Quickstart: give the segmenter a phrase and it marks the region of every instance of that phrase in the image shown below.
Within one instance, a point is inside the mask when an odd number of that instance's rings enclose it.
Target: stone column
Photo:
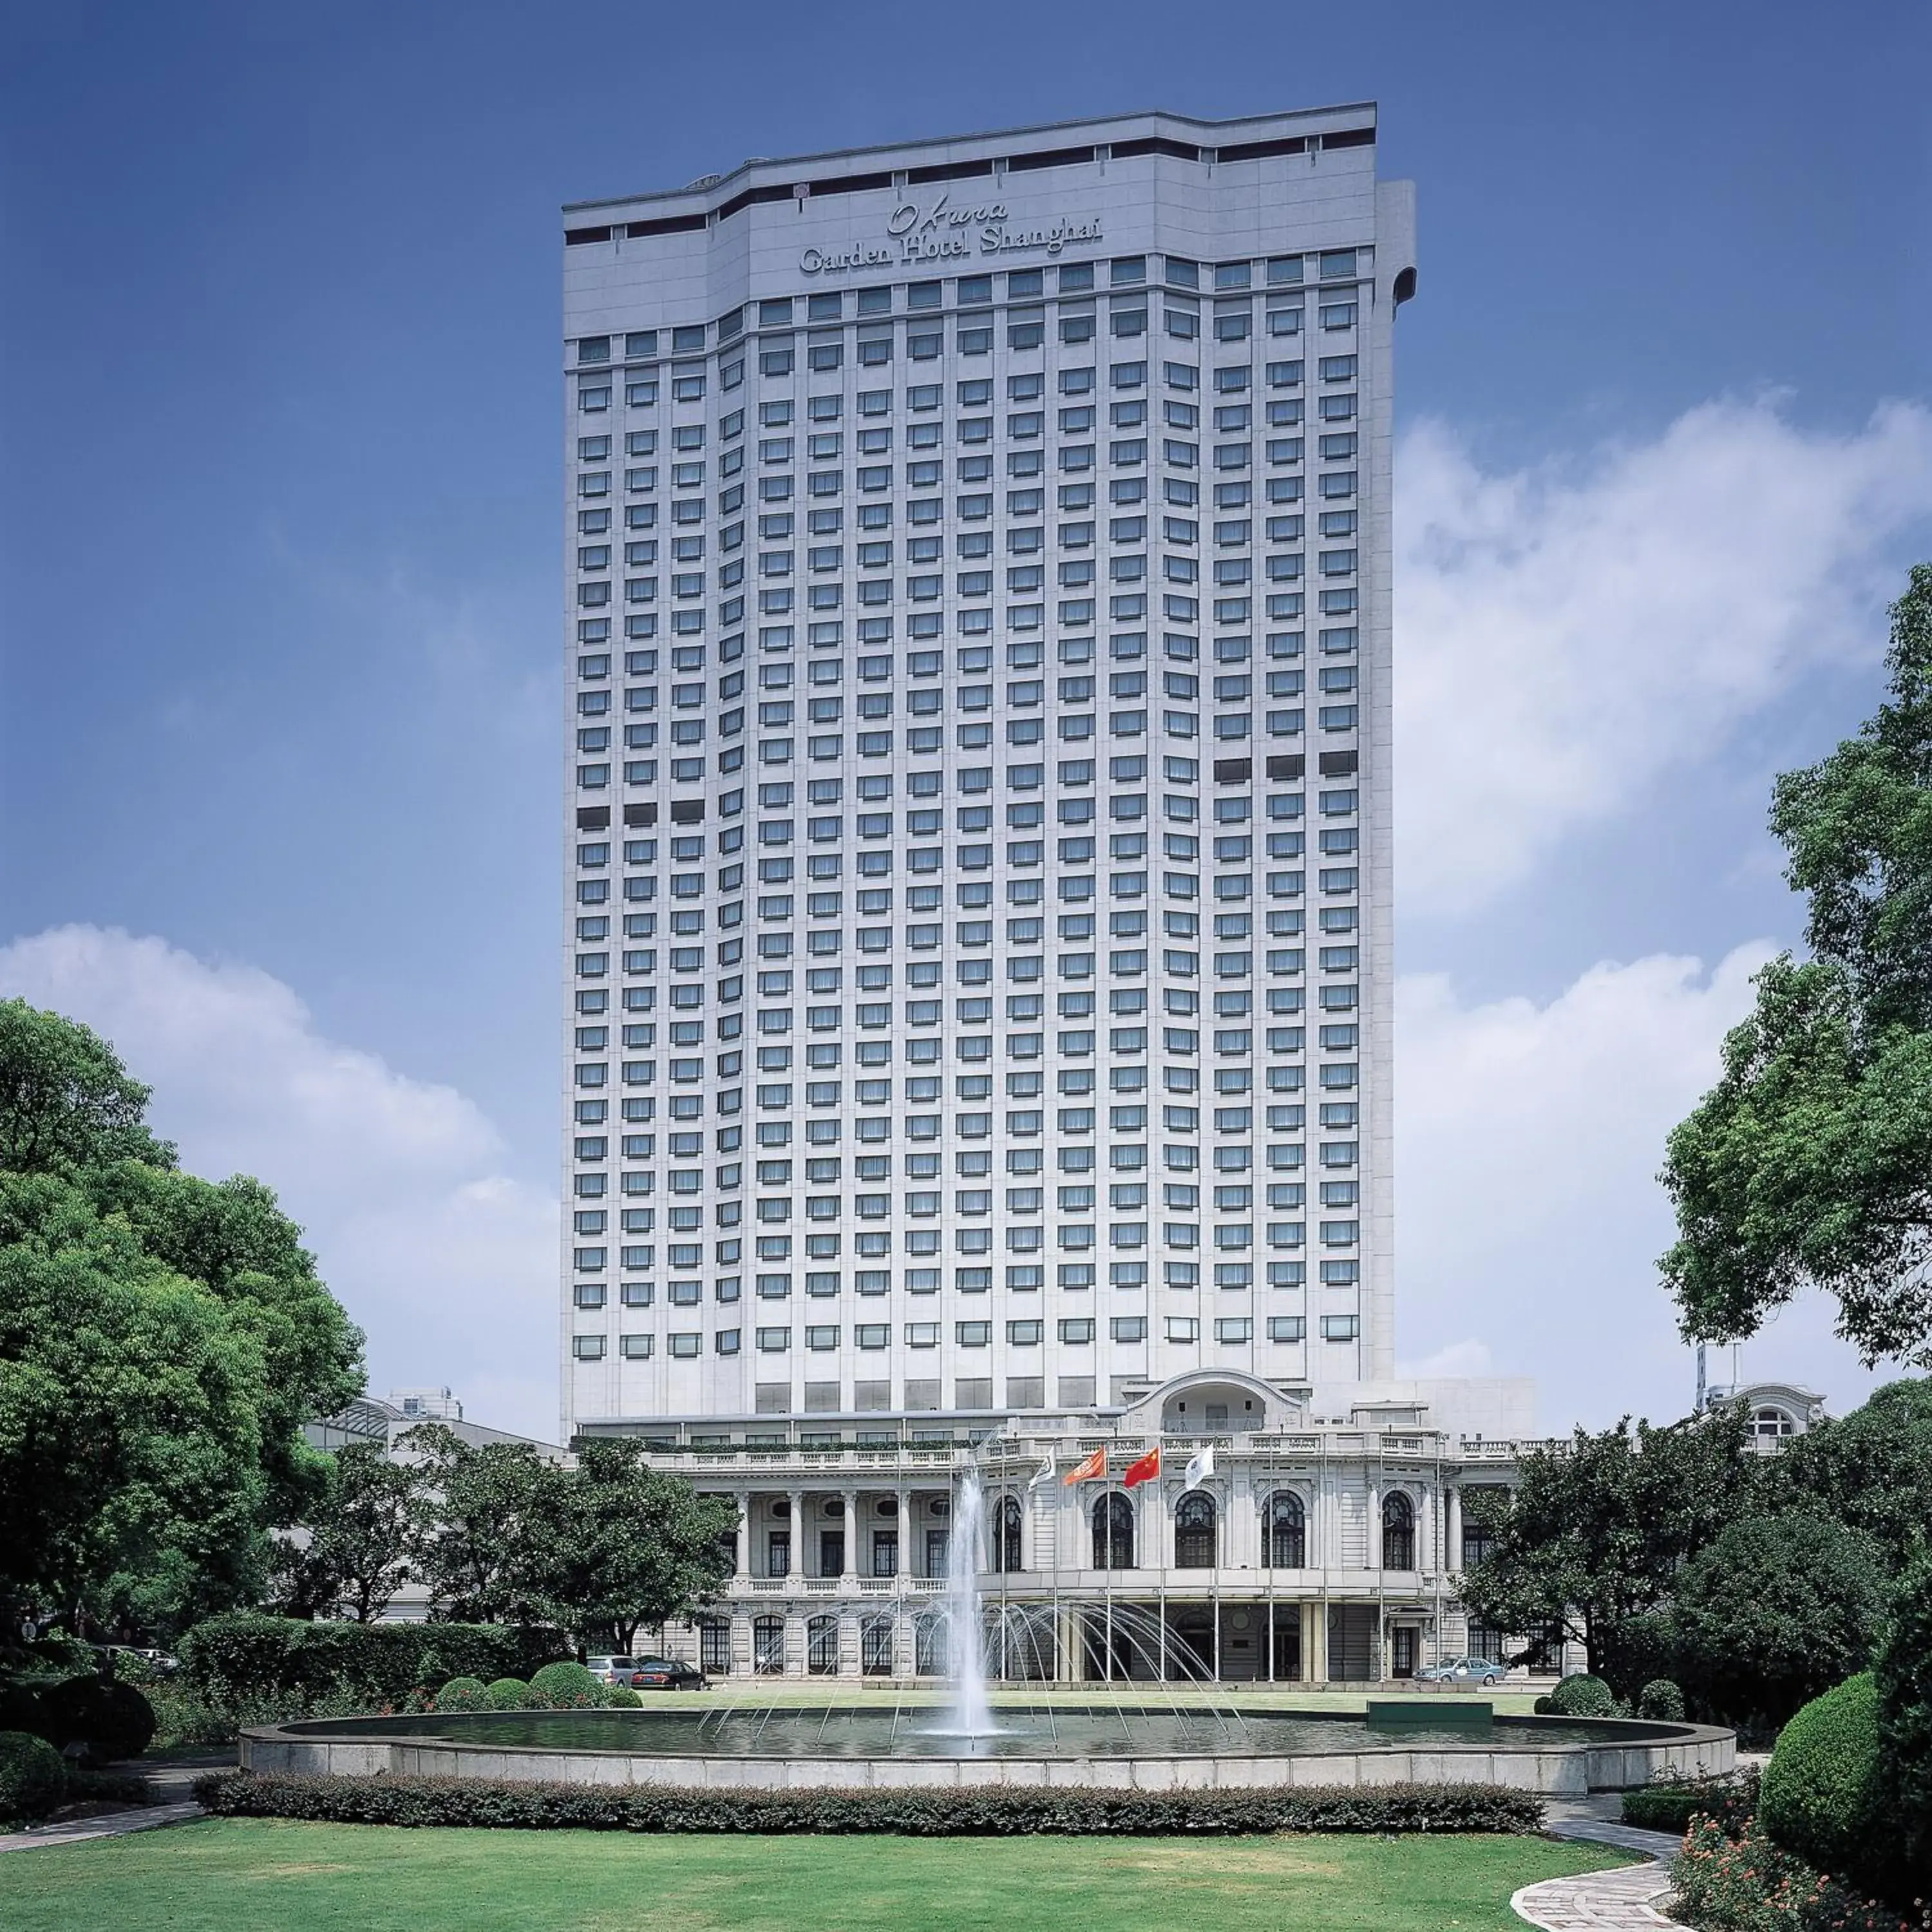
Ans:
[[[1459,1574],[1462,1569],[1462,1515],[1460,1488],[1451,1485],[1446,1489],[1446,1514],[1445,1546],[1443,1554],[1442,1569],[1450,1574]]]
[[[841,1495],[844,1513],[844,1576],[848,1579],[855,1579],[862,1574],[858,1538],[860,1532],[859,1492],[848,1489]]]
[[[805,1492],[795,1488],[788,1492],[790,1521],[791,1577],[801,1580],[807,1574],[804,1499]]]

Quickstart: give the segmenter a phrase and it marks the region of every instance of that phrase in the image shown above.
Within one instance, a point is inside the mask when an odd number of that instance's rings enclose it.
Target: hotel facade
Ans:
[[[564,214],[568,734],[562,1370],[565,1436],[631,1432],[741,1505],[740,1604],[702,1636],[712,1667],[917,1674],[920,1586],[937,1587],[953,1484],[969,1460],[996,1474],[986,1568],[1057,1675],[1088,1669],[1091,1607],[1150,1606],[1158,1672],[1168,1638],[1220,1675],[1365,1676],[1411,1667],[1454,1635],[1459,1472],[1498,1462],[1456,1431],[1528,1430],[1522,1384],[1420,1390],[1393,1381],[1390,482],[1394,321],[1416,283],[1412,188],[1376,178],[1374,110],[1361,106],[1215,123],[1157,113],[746,165],[678,190],[572,206]],[[1160,1440],[1220,1444],[1217,1475],[1190,1496],[1046,1480],[1044,1469]]]

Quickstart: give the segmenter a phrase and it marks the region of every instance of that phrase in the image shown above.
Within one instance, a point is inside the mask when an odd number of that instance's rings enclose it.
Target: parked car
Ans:
[[[631,1685],[638,1666],[638,1660],[628,1656],[591,1655],[586,1658],[586,1667],[602,1682],[615,1685]]]
[[[679,1690],[706,1690],[711,1688],[709,1679],[688,1664],[672,1660],[648,1658],[638,1660],[636,1669],[628,1681],[633,1688]]]
[[[1478,1684],[1485,1687],[1494,1685],[1506,1677],[1508,1666],[1496,1660],[1474,1656],[1467,1656],[1451,1660],[1445,1660],[1417,1672],[1418,1680],[1455,1684]]]

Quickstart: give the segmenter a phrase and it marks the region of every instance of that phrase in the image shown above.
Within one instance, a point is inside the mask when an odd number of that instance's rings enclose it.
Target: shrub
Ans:
[[[1601,1678],[1584,1674],[1574,1674],[1561,1679],[1547,1699],[1548,1714],[1567,1717],[1587,1718],[1609,1717],[1612,1714],[1616,1700],[1610,1685]],[[1544,1700],[1539,1700],[1538,1708],[1541,1709]]]
[[[458,1676],[451,1679],[436,1694],[433,1707],[438,1712],[471,1712],[489,1708],[488,1689],[482,1682],[475,1677]]]
[[[1925,1922],[1919,1916],[1905,1917],[1821,1873],[1767,1840],[1760,1826],[1749,1822],[1734,1839],[1708,1816],[1692,1820],[1673,1868],[1672,1916],[1710,1932],[1918,1932]]]
[[[608,1687],[604,1694],[604,1702],[606,1706],[612,1708],[642,1708],[643,1700],[637,1691],[627,1685]]]
[[[395,1826],[620,1830],[652,1833],[888,1833],[922,1836],[1034,1834],[1160,1835],[1306,1832],[1533,1832],[1540,1827],[1544,1804],[1535,1794],[1502,1787],[1448,1784],[1147,1791],[1108,1788],[986,1786],[764,1790],[655,1786],[580,1786],[388,1777],[296,1777],[229,1772],[198,1780],[196,1796],[215,1814]]]
[[[0,1732],[0,1819],[31,1818],[45,1815],[64,1799],[67,1790],[67,1773],[60,1755],[46,1739],[22,1731]]]
[[[512,1677],[498,1678],[486,1687],[484,1708],[497,1710],[511,1710],[531,1708],[532,1694],[530,1685],[526,1681]]]
[[[529,1682],[532,1700],[544,1708],[561,1709],[592,1708],[603,1705],[604,1685],[585,1666],[574,1662],[560,1661],[546,1664],[536,1672]]]
[[[1862,1673],[1803,1706],[1784,1727],[1763,1775],[1760,1813],[1766,1832],[1778,1846],[1820,1870],[1852,1875],[1861,1874],[1878,1840],[1888,1836],[1879,1816],[1876,1785],[1879,1755],[1876,1687],[1871,1673]]]
[[[1635,1708],[1638,1718],[1661,1721],[1684,1722],[1687,1714],[1684,1693],[1673,1681],[1659,1678],[1644,1684],[1639,1694]]]
[[[1623,1793],[1621,1821],[1627,1825],[1682,1836],[1695,1816],[1713,1820],[1726,1836],[1736,1838],[1752,1821],[1757,1808],[1760,1778],[1754,1767],[1742,1772],[1714,1777],[1661,1781]]]
[[[314,1700],[346,1695],[360,1700],[362,1708],[400,1707],[417,1688],[463,1676],[482,1680],[524,1674],[568,1650],[556,1632],[519,1630],[506,1626],[427,1624],[315,1622],[236,1612],[206,1619],[185,1634],[180,1648],[184,1686],[218,1708],[238,1709],[268,1699]]]
[[[136,1756],[146,1749],[156,1730],[155,1713],[142,1692],[130,1684],[90,1676],[70,1678],[44,1692],[40,1700],[45,1720],[44,1734],[58,1747],[82,1744],[92,1759],[104,1762]]]
[[[1888,1625],[1874,1666],[1879,1699],[1881,1778],[1888,1823],[1898,1838],[1904,1871],[1913,1894],[1932,1896],[1932,1556],[1920,1557],[1908,1569],[1895,1590]]]

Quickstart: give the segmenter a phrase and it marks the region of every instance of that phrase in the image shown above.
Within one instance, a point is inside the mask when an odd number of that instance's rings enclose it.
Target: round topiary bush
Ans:
[[[1561,1679],[1549,1696],[1549,1710],[1552,1714],[1576,1718],[1607,1718],[1613,1714],[1616,1699],[1610,1685],[1604,1679],[1584,1674],[1572,1674]]]
[[[488,1689],[480,1679],[468,1676],[458,1676],[449,1680],[435,1694],[432,1707],[438,1712],[479,1711],[490,1708]]]
[[[598,1708],[604,1703],[604,1684],[586,1667],[576,1663],[560,1661],[545,1665],[534,1673],[530,1684],[532,1696],[546,1708],[565,1709]]]
[[[1886,1834],[1880,1813],[1878,1694],[1873,1674],[1864,1672],[1802,1706],[1780,1732],[1762,1780],[1759,1815],[1773,1840],[1816,1868],[1837,1876],[1857,1874],[1868,1863],[1873,1848]]]
[[[643,1700],[638,1693],[628,1686],[619,1685],[608,1688],[603,1701],[608,1708],[642,1708]]]
[[[1640,1718],[1661,1721],[1683,1722],[1688,1714],[1683,1692],[1674,1682],[1660,1678],[1646,1683],[1640,1691],[1636,1704],[1636,1714]]]
[[[41,1700],[47,1736],[57,1744],[83,1744],[90,1758],[105,1763],[136,1756],[146,1750],[155,1731],[155,1716],[146,1697],[136,1687],[116,1681],[86,1676],[70,1678],[44,1693]]]
[[[0,1731],[0,1819],[38,1817],[51,1811],[64,1797],[67,1788],[66,1772],[60,1755],[46,1739],[20,1731]]]
[[[484,1708],[496,1710],[512,1710],[530,1708],[532,1696],[531,1686],[524,1680],[512,1677],[496,1678],[485,1688]]]

